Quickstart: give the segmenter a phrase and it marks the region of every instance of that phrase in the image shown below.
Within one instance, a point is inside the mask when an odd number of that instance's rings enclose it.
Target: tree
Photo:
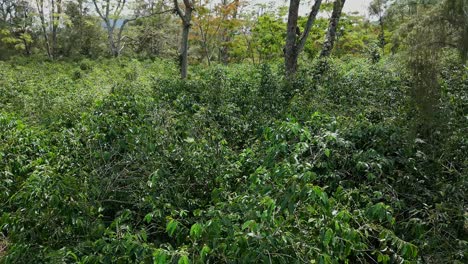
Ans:
[[[369,13],[371,16],[375,16],[378,18],[380,29],[379,44],[383,51],[386,44],[385,35],[384,17],[386,6],[388,0],[373,0],[370,4],[369,9]]]
[[[8,46],[13,46],[15,50],[19,50],[24,51],[25,55],[31,55],[31,46],[33,42],[32,35],[33,13],[33,9],[27,1],[0,0],[0,41],[4,43]]]
[[[252,45],[255,50],[258,57],[258,62],[263,63],[282,56],[283,55],[282,51],[285,45],[285,30],[284,32],[285,24],[281,13],[277,13],[270,11],[264,13],[256,19],[255,24],[252,29],[251,34]]]
[[[178,46],[177,32],[179,28],[175,20],[179,19],[169,14],[163,14],[168,10],[175,11],[172,7],[173,3],[165,3],[165,1],[158,1],[153,8],[153,14],[160,14],[137,20],[132,26],[132,30],[135,34],[131,44],[134,51],[145,58],[152,57],[152,58],[164,56],[165,57],[172,58],[177,54]]]
[[[229,60],[229,46],[232,39],[233,29],[237,21],[237,18],[240,5],[240,0],[236,0],[230,1],[226,0],[222,0],[221,12],[226,17],[223,20],[223,29],[221,39],[222,37],[222,41],[220,49],[219,48],[220,54],[219,59],[225,64],[227,64]]]
[[[126,5],[130,3],[125,0],[92,0],[94,4],[96,11],[103,22],[107,31],[108,43],[111,54],[115,57],[119,56],[125,46],[123,42],[124,36],[122,35],[127,24],[140,18],[153,15],[152,9],[154,2],[136,1],[137,5],[132,17],[124,19],[122,13],[129,8]]]
[[[201,3],[197,7],[197,11],[193,19],[194,24],[197,31],[192,35],[194,40],[195,40],[200,44],[201,52],[201,60],[205,59],[210,66],[213,57],[217,48],[221,46],[220,32],[222,31],[223,21],[227,18],[220,8],[221,5],[217,5],[214,9],[209,6],[210,1],[199,2]]]
[[[285,67],[287,75],[291,77],[296,73],[297,69],[297,63],[299,54],[301,53],[304,47],[313,24],[320,9],[321,4],[323,0],[316,0],[308,17],[308,19],[305,27],[303,33],[301,33],[297,24],[298,23],[299,11],[300,0],[290,0],[288,16],[287,28],[286,43],[284,50]]]
[[[50,59],[54,59],[57,54],[57,38],[58,30],[62,16],[62,0],[46,0],[47,2],[43,0],[36,0],[36,4],[38,11],[39,16],[41,23],[42,32],[44,37],[46,48],[47,54]]]
[[[179,58],[180,73],[182,79],[186,79],[188,70],[188,57],[189,39],[189,35],[191,26],[192,14],[194,10],[194,3],[190,0],[183,0],[184,11],[181,10],[178,0],[173,0],[174,4],[175,11],[180,18],[182,22],[182,35],[180,43]]]
[[[62,44],[62,53],[66,56],[82,55],[89,56],[95,55],[100,51],[99,44],[103,42],[103,32],[100,21],[100,18],[91,14],[88,6],[89,0],[77,0],[75,1],[66,2],[64,12],[67,18],[67,22],[62,30],[61,38],[60,41]]]
[[[396,33],[402,40],[401,50],[412,80],[411,98],[417,119],[416,124],[418,134],[425,138],[431,138],[445,122],[441,117],[442,110],[440,106],[442,92],[440,78],[444,61],[457,59],[460,64],[465,63],[468,53],[468,2],[464,0],[442,0],[444,1],[414,2],[412,11],[405,22],[401,24]],[[395,9],[406,3],[397,0],[389,9],[395,17],[401,9]],[[456,54],[460,56],[446,56]]]
[[[333,9],[329,24],[325,41],[323,45],[322,51],[320,55],[321,58],[325,57],[329,57],[333,49],[334,43],[336,39],[337,27],[338,26],[342,11],[343,8],[346,0],[335,0],[334,4],[333,5]]]
[[[96,11],[103,21],[105,25],[107,31],[108,43],[111,54],[115,57],[119,56],[122,50],[121,47],[122,35],[125,25],[129,22],[121,23],[118,27],[118,32],[117,39],[114,35],[114,32],[119,22],[121,22],[121,14],[124,9],[126,5],[126,0],[116,0],[116,4],[114,4],[109,0],[93,0]]]
[[[443,4],[442,11],[442,15],[447,19],[451,26],[455,28],[454,41],[456,46],[460,53],[462,60],[465,61],[468,59],[468,2],[465,0],[448,0]]]

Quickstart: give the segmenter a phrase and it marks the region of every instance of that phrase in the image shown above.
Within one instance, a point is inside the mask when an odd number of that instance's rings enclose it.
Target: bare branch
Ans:
[[[173,0],[174,4],[175,11],[179,16],[183,21],[185,19],[185,15],[180,8],[177,0]]]

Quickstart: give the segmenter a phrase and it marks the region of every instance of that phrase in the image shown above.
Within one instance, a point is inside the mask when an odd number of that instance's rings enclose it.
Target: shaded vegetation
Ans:
[[[441,78],[440,119],[443,123],[429,140],[415,133],[409,89],[413,80],[391,61],[374,64],[362,59],[330,61],[325,75],[316,76],[313,71],[302,70],[293,84],[283,81],[283,73],[272,65],[255,66],[235,65],[196,69],[196,75],[187,82],[168,77],[177,72],[176,67],[166,62],[115,60],[96,62],[85,60],[76,63],[2,62],[2,81],[0,129],[1,181],[1,225],[8,247],[2,263],[47,263],[68,262],[91,263],[130,263],[266,262],[283,263],[316,261],[326,263],[446,261],[463,263],[466,259],[466,122],[467,69],[454,66],[444,68]]]

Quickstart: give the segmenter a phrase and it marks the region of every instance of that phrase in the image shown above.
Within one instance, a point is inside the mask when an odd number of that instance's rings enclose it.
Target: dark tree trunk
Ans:
[[[289,8],[287,28],[286,43],[284,50],[285,64],[285,68],[287,76],[290,77],[294,76],[297,71],[298,56],[302,51],[304,47],[313,24],[320,9],[321,4],[323,0],[316,0],[309,15],[305,28],[303,33],[301,34],[297,24],[298,20],[299,8],[300,4],[300,0],[290,0],[290,4]]]
[[[329,57],[333,49],[336,38],[336,33],[338,24],[341,17],[342,10],[345,3],[345,0],[335,0],[333,7],[332,16],[331,16],[328,29],[325,42],[324,42],[322,50],[320,56],[321,58],[325,57]]]
[[[295,74],[297,70],[297,60],[298,56],[297,49],[297,26],[298,16],[299,10],[300,0],[290,0],[289,11],[288,15],[287,30],[286,41],[284,53],[285,59],[285,68],[288,76],[291,76]]]
[[[379,35],[380,41],[380,47],[381,45],[382,52],[386,52],[384,50],[386,43],[385,37],[384,24],[384,19],[381,15],[379,19],[380,31],[380,37]]]
[[[191,25],[192,13],[194,9],[193,5],[190,0],[183,0],[185,8],[184,13],[180,8],[177,0],[174,0],[174,7],[176,12],[182,20],[182,33],[179,59],[180,67],[180,73],[182,79],[186,79],[188,75],[188,58],[189,40],[189,36]]]
[[[183,28],[181,41],[180,52],[180,69],[181,77],[182,79],[186,79],[188,75],[188,58],[189,40],[190,24],[185,24],[184,22]]]

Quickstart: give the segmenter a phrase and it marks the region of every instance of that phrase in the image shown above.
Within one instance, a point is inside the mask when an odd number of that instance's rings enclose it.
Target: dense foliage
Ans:
[[[342,11],[350,1],[289,1],[289,7],[276,7],[239,0],[0,0],[0,263],[442,263],[468,263],[467,167],[468,163],[468,67],[468,0],[371,0],[368,17]]]
[[[413,79],[391,60],[374,64],[364,59],[338,60],[330,61],[324,74],[316,74],[317,64],[300,71],[294,83],[284,82],[281,67],[236,65],[198,68],[188,82],[175,79],[177,67],[165,61],[122,60],[51,62],[20,60],[0,63],[0,204],[1,244],[7,249],[0,253],[1,263],[247,263],[370,263],[409,263],[421,261],[435,263],[464,263],[467,259],[466,171],[467,159],[466,116],[468,73],[467,68],[451,65],[444,69],[441,76],[440,123],[429,137],[419,136],[410,98]]]

